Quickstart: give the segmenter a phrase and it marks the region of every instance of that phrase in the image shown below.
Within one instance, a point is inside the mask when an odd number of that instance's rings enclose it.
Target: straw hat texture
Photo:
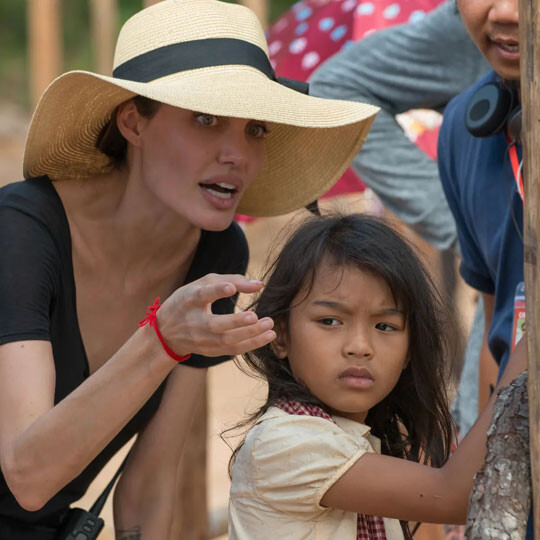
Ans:
[[[57,78],[43,94],[34,113],[27,138],[23,166],[25,178],[46,175],[52,178],[80,178],[105,172],[111,167],[108,157],[95,148],[97,137],[118,105],[137,94],[174,106],[214,115],[253,119],[269,122],[271,130],[265,141],[265,161],[261,171],[239,202],[238,212],[254,216],[269,216],[287,213],[306,205],[324,193],[336,182],[362,146],[378,108],[367,104],[315,98],[277,81],[270,63],[264,33],[254,13],[245,7],[213,0],[164,0],[132,16],[122,27],[117,42],[112,77],[84,71],[71,71]]]

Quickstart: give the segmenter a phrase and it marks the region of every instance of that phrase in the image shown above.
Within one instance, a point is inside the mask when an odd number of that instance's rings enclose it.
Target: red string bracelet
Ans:
[[[146,312],[146,317],[139,322],[139,327],[143,327],[147,324],[154,328],[155,332],[165,351],[169,356],[178,362],[182,362],[190,358],[190,354],[183,356],[177,354],[166,344],[157,324],[157,312],[161,306],[160,301],[160,297],[157,297],[153,305],[149,306]]]

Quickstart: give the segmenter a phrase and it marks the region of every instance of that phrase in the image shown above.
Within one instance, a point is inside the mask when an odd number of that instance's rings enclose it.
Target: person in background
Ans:
[[[499,377],[522,334],[524,320],[523,219],[523,179],[521,173],[522,148],[521,141],[520,70],[519,15],[518,0],[480,0],[473,2],[458,0],[457,5],[465,26],[474,42],[493,69],[473,86],[455,98],[446,108],[439,140],[439,168],[443,187],[456,222],[462,257],[460,271],[465,281],[482,295],[485,312],[486,340],[492,357],[499,367]],[[533,538],[532,518],[528,520],[526,539]],[[498,109],[492,106],[499,101]]]
[[[352,167],[369,187],[376,193],[387,208],[429,243],[442,251],[456,245],[456,226],[442,190],[436,161],[430,158],[408,138],[396,119],[396,115],[414,109],[432,109],[442,112],[449,101],[476,81],[489,70],[489,65],[470,39],[453,2],[447,1],[418,20],[378,31],[346,47],[323,63],[310,77],[310,93],[317,96],[371,103],[381,108],[362,151],[353,160]]]

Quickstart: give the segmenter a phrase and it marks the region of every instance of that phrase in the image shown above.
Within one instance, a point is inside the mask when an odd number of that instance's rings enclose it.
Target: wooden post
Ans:
[[[61,20],[60,9],[60,0],[27,0],[27,15],[29,47],[30,79],[32,101],[34,106],[43,92],[52,80],[61,73],[63,61],[62,54]]]
[[[268,0],[240,0],[240,3],[254,11],[260,21],[263,28],[266,28],[268,24]]]
[[[112,72],[113,59],[115,42],[117,31],[117,4],[116,0],[90,0],[91,26],[91,31],[94,65],[97,72],[109,76]]]
[[[522,130],[523,148],[523,172],[525,181],[524,230],[524,263],[526,298],[527,343],[529,356],[528,376],[531,476],[533,493],[535,538],[540,538],[540,340],[538,334],[540,327],[540,286],[538,256],[538,244],[540,237],[540,150],[540,70],[540,13],[535,0],[519,0],[520,54],[522,114],[523,124]]]

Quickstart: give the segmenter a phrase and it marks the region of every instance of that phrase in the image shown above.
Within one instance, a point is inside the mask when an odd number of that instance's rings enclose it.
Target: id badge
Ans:
[[[517,344],[521,339],[525,330],[526,309],[525,298],[525,289],[524,282],[520,282],[517,287],[516,290],[514,302],[513,328],[512,343],[512,351],[514,350]]]

